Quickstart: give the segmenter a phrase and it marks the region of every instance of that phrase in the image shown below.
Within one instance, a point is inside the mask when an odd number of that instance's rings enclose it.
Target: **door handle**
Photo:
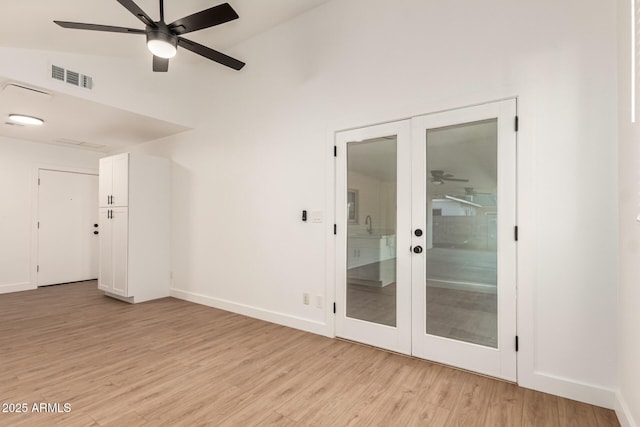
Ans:
[[[98,235],[100,233],[98,231],[94,231],[93,233],[94,235]]]
[[[416,246],[413,248],[413,252],[417,254],[422,253],[423,251],[422,247],[420,246]]]

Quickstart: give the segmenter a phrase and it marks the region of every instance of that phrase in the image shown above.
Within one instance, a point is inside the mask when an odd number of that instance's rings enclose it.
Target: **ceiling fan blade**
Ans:
[[[168,25],[171,31],[177,35],[180,35],[206,28],[214,26],[234,20],[239,17],[235,11],[228,3],[224,3],[199,12],[177,20]]]
[[[156,26],[155,22],[135,3],[131,0],[116,0],[128,10],[141,21],[145,24],[155,28]]]
[[[447,181],[464,182],[469,182],[469,180],[468,179],[452,178],[444,177],[440,177],[438,178]]]
[[[153,58],[153,71],[156,72],[168,72],[169,60],[168,58],[164,58],[158,57],[154,55]]]
[[[236,70],[240,70],[245,64],[245,63],[212,49],[187,39],[178,36],[178,45],[197,54]]]
[[[122,33],[139,34],[145,34],[147,33],[143,30],[121,27],[93,24],[80,23],[63,21],[52,21],[63,28],[90,30]]]

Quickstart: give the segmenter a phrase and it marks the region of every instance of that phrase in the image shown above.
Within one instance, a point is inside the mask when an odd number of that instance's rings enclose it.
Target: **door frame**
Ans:
[[[31,250],[29,263],[30,271],[29,277],[30,283],[29,289],[33,290],[38,288],[37,283],[37,272],[39,248],[38,227],[39,205],[39,184],[38,182],[40,170],[45,170],[70,173],[76,173],[94,175],[98,176],[100,172],[96,169],[81,168],[47,164],[38,164],[32,169],[31,198]],[[96,205],[96,210],[99,208]]]
[[[519,222],[519,202],[518,193],[519,189],[518,170],[521,161],[518,148],[520,137],[517,127],[517,122],[520,112],[520,98],[516,95],[512,95],[483,101],[464,104],[460,102],[458,106],[450,105],[443,109],[434,108],[422,110],[427,112],[415,113],[415,109],[403,109],[401,113],[392,119],[385,120],[379,113],[367,121],[361,120],[358,126],[349,125],[347,120],[338,121],[332,130],[328,130],[326,135],[327,153],[327,167],[329,171],[326,180],[327,185],[326,202],[327,210],[326,233],[327,237],[326,254],[327,259],[326,268],[326,299],[327,303],[325,308],[326,336],[335,338],[337,330],[335,303],[332,308],[331,301],[336,301],[337,295],[337,274],[339,273],[337,257],[340,250],[340,241],[336,237],[335,229],[338,217],[337,205],[338,189],[337,179],[338,167],[335,154],[337,135],[342,132],[408,120],[417,117],[453,111],[511,100],[515,102],[516,127],[515,140],[516,145],[514,162],[515,172],[515,181],[513,185],[515,193],[515,215],[516,227]],[[521,282],[519,273],[520,259],[516,242],[515,261],[514,259],[516,299],[514,303],[516,322],[516,334],[520,334],[520,326],[517,321],[523,316],[523,303],[518,284]],[[515,357],[516,368],[515,383],[519,382],[521,366],[520,355],[517,351]]]

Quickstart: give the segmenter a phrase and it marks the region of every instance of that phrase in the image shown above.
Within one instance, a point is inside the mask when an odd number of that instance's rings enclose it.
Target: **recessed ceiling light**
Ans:
[[[34,117],[25,115],[15,114],[10,114],[9,117],[10,120],[17,123],[29,125],[40,125],[44,124],[44,120]]]

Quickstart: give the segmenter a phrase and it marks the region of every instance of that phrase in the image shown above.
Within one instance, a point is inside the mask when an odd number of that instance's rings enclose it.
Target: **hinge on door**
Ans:
[[[37,265],[37,272],[39,272],[39,265]]]
[[[40,185],[40,178],[38,178],[38,185]]]
[[[519,337],[517,336],[515,336],[515,351],[518,352],[519,350]]]
[[[517,116],[515,116],[515,132],[518,132],[519,130],[519,117]]]
[[[40,228],[40,224],[38,220],[37,225],[38,230]]]
[[[334,157],[337,157],[337,147],[338,146],[334,145]]]
[[[514,229],[514,237],[515,241],[518,241],[518,226],[515,226]]]
[[[336,235],[337,235],[337,224],[334,224],[333,234]]]
[[[335,315],[336,311],[336,304],[334,301],[333,306],[333,312]]]

